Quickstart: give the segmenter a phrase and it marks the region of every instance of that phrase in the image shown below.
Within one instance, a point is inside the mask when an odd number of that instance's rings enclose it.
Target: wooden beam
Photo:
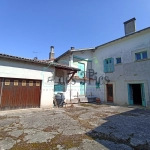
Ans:
[[[73,72],[69,80],[68,79],[68,84],[70,82],[76,72],[77,71]]]
[[[68,75],[73,73],[78,71],[72,71],[74,72],[69,72]]]
[[[65,68],[61,67],[63,68],[59,67],[54,67],[57,69],[65,70],[70,71],[74,71],[74,69],[69,68]]]

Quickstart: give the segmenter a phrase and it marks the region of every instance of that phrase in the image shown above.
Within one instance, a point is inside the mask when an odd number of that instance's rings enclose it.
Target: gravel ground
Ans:
[[[150,150],[150,111],[143,108],[134,108],[115,106],[106,105],[86,104],[81,104],[80,106],[70,107],[65,108],[47,109],[41,109],[39,108],[31,109],[9,110],[0,112],[0,150],[12,149],[13,150],[61,150],[65,149],[74,150],[126,150],[135,149]]]

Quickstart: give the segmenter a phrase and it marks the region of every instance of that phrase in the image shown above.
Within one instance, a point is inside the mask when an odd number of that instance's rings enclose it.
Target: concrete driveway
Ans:
[[[55,149],[59,150],[63,149],[76,150],[80,149],[81,150],[115,150],[146,149],[150,149],[150,111],[148,110],[136,108],[131,108],[115,106],[103,105],[85,104],[81,104],[81,106],[55,109],[28,109],[4,111],[0,111],[0,150],[10,149],[15,150],[51,150]]]

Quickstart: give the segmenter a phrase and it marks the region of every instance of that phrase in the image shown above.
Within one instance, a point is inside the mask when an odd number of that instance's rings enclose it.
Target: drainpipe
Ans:
[[[71,82],[70,84],[70,103],[71,101]]]
[[[1,106],[1,102],[2,96],[3,86],[4,78],[2,78],[2,82],[0,94],[0,104]]]

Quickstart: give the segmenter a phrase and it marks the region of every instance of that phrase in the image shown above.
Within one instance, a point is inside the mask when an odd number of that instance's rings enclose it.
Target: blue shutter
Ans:
[[[129,105],[133,105],[133,92],[132,87],[129,83],[128,86],[128,99]]]
[[[54,91],[57,92],[63,92],[64,90],[64,85],[62,84],[56,84],[58,85],[54,85]]]
[[[81,71],[78,72],[78,74],[79,78],[83,78],[84,76],[84,64],[80,63],[78,63],[78,67]]]
[[[81,69],[80,64],[79,62],[78,64],[78,68]],[[82,71],[78,71],[78,75],[80,78],[80,72]]]
[[[107,61],[109,63],[106,64],[107,70],[107,72],[111,72],[111,58],[108,58]]]
[[[96,81],[95,86],[96,84],[96,89],[100,88],[100,83]]]
[[[146,107],[146,101],[144,88],[144,84],[141,84],[141,90],[142,102],[142,106]]]
[[[106,67],[107,63],[106,65],[106,60],[107,59],[103,60],[103,63],[104,73],[108,72],[107,71],[107,65]]]
[[[111,58],[111,72],[114,72],[114,58]]]
[[[85,94],[84,90],[85,92],[84,87],[84,83],[82,82],[80,82],[80,95],[84,95]]]

